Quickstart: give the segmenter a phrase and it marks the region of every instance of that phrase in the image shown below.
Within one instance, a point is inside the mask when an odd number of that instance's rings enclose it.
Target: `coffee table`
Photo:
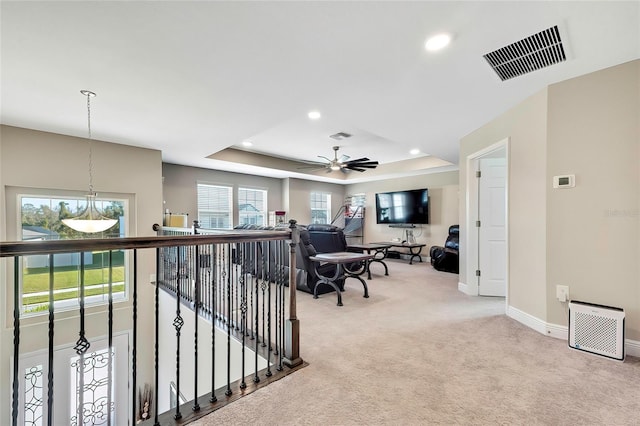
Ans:
[[[395,242],[381,242],[372,244],[387,244],[391,246],[391,247],[406,248],[409,250],[410,260],[409,264],[412,264],[414,258],[418,258],[420,262],[422,262],[422,258],[420,254],[422,249],[427,244],[417,243],[409,243],[403,242],[405,243]]]
[[[367,267],[368,279],[371,279],[371,274],[370,267],[373,262],[379,263],[383,265],[385,270],[385,276],[389,276],[387,264],[383,261],[387,256],[388,249],[393,246],[388,243],[368,243],[364,244],[352,244],[347,247],[347,249],[360,250],[365,251],[370,255],[372,250],[374,251],[373,256],[368,262]]]

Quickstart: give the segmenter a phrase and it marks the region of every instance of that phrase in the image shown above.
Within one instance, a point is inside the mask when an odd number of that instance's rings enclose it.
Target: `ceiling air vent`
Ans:
[[[351,137],[352,135],[345,132],[339,132],[330,136],[331,139],[332,138],[336,140],[342,140]]]
[[[502,81],[516,77],[566,60],[566,56],[557,26],[555,26],[509,45],[489,53],[483,56],[498,75]]]

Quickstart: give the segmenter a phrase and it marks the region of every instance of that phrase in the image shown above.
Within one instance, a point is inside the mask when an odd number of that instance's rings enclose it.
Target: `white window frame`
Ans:
[[[210,228],[233,229],[233,186],[229,185],[202,182],[198,182],[196,190],[197,194],[197,207],[198,221],[203,228]],[[221,209],[215,210],[211,204],[208,205],[209,208],[201,208],[201,204],[205,204],[205,200],[201,201],[201,188],[213,188],[224,189],[228,191],[228,210]],[[219,224],[220,219],[225,212],[228,216],[228,226],[211,226],[211,222],[209,219],[205,221],[203,215],[207,214],[212,216],[212,218],[216,219],[216,225]]]
[[[331,192],[312,191],[310,194],[310,202],[311,218],[310,223],[323,223],[330,224],[332,219],[331,214]],[[314,211],[324,211],[326,216],[326,222],[319,222],[314,215]],[[319,208],[317,205],[319,202],[321,205]]]
[[[261,188],[239,187],[238,191],[236,207],[238,211],[238,224],[243,226],[243,217],[255,217],[256,221],[255,225],[260,226],[267,226],[267,203],[268,191]],[[258,203],[252,203],[256,199],[250,200],[246,198],[242,200],[241,191],[260,193],[262,194],[262,206],[255,205]],[[253,214],[244,214],[240,208],[240,204],[251,204],[258,210]]]
[[[22,211],[23,199],[33,198],[63,200],[71,200],[86,201],[86,194],[81,192],[49,189],[32,189],[12,187],[7,192],[15,192],[15,206],[13,210],[16,221],[16,240],[21,241],[23,237],[22,220]],[[132,197],[125,194],[99,194],[96,200],[99,209],[101,201],[113,201],[122,202],[124,209],[124,215],[119,225],[125,229],[123,234],[121,230],[121,237],[127,236],[130,232],[131,214],[130,209]],[[129,267],[131,260],[131,253],[124,251],[124,290],[112,293],[114,303],[127,301],[129,297],[129,284],[132,278],[133,269]],[[85,306],[107,305],[109,299],[105,284],[103,294],[85,296]],[[30,305],[21,304],[21,318],[48,315],[48,309],[37,311],[38,304]],[[79,305],[78,297],[68,299],[54,302],[56,312],[75,310]],[[24,262],[28,260],[23,257],[20,262],[19,283],[19,300],[23,301],[24,291],[24,281],[23,272],[25,267]],[[65,256],[80,256],[76,253],[67,255],[63,254],[56,254],[54,258],[54,268],[56,265],[55,260]],[[85,259],[92,255],[85,252]],[[81,265],[78,257],[78,271]],[[7,214],[12,209],[8,205]],[[48,269],[48,258],[46,264]]]

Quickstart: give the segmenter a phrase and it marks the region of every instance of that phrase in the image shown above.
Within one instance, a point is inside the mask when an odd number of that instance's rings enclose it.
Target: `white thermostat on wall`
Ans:
[[[553,179],[553,188],[571,188],[575,187],[575,175],[561,175],[559,176],[554,176]]]

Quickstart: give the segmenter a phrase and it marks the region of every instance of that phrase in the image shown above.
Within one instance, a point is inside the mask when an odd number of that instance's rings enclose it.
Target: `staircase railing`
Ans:
[[[32,424],[85,424],[90,416],[100,416],[107,425],[133,424],[140,418],[156,425],[182,423],[210,412],[248,392],[291,372],[303,364],[299,351],[299,324],[296,311],[295,278],[295,249],[299,239],[294,220],[287,231],[209,231],[193,235],[179,235],[129,238],[0,243],[0,257],[9,282],[13,278],[13,359],[11,397],[11,416],[13,425],[25,423],[26,409],[37,421]],[[61,401],[56,405],[58,395],[68,394],[68,389],[58,389],[55,384],[66,381],[55,376],[57,347],[64,343],[53,339],[56,333],[65,334],[68,330],[60,330],[62,320],[67,328],[69,314],[61,310],[56,300],[55,282],[56,256],[61,253],[82,253],[106,250],[109,254],[107,302],[105,306],[107,351],[98,356],[90,350],[95,334],[88,331],[84,323],[88,316],[84,280],[87,273],[84,256],[80,255],[77,313],[79,319],[78,338],[73,349],[79,360],[75,364],[80,371],[76,392],[76,409],[62,423],[57,416],[63,410]],[[117,374],[123,374],[117,369],[113,342],[116,334],[111,254],[119,250],[130,252],[133,271],[130,286],[130,349],[126,382],[131,383],[125,418],[116,416],[116,392],[112,385]],[[37,329],[22,313],[21,286],[22,260],[29,255],[49,255],[49,283],[46,325]],[[139,358],[140,320],[150,320],[140,316],[138,264],[139,251],[155,250],[155,279],[153,318],[154,334],[148,343],[154,345],[153,357]],[[22,363],[21,333],[24,326],[32,341],[34,332],[41,332],[47,359],[40,371],[39,390],[29,389],[31,400],[27,401],[25,371]],[[192,385],[192,400],[182,405],[178,402],[171,412],[160,413],[158,402],[167,386],[160,382],[159,372],[175,367],[173,378],[177,395],[183,393],[180,380],[187,365]],[[97,384],[84,384],[85,368],[95,362],[97,356],[105,360],[104,390],[100,404],[90,401],[87,389]],[[138,396],[138,374],[141,363],[153,364],[153,397]],[[232,376],[232,341],[242,341],[239,363],[241,371],[237,379]],[[216,377],[216,348],[222,343],[227,377]],[[170,339],[166,330],[173,327],[176,355],[161,352],[159,342]],[[189,320],[193,328],[192,347],[187,352],[182,329]],[[173,307],[161,306],[160,287],[174,295],[176,301]],[[202,317],[207,318],[211,330],[200,331]],[[249,346],[254,351],[253,362],[247,362]],[[202,343],[202,335],[211,336],[206,347]],[[205,353],[212,363],[203,363],[200,357]],[[199,377],[210,376],[210,382],[204,385]],[[99,309],[91,308],[93,318]],[[220,330],[227,335],[220,340]],[[120,306],[116,315],[124,314]]]

